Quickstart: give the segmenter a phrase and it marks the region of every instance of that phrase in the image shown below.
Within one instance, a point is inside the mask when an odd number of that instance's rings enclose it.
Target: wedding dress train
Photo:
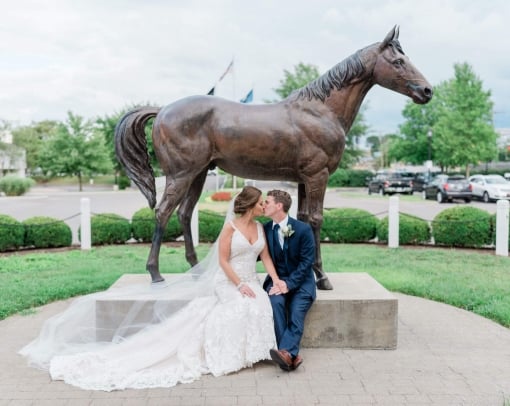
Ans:
[[[257,222],[258,238],[252,245],[237,228],[232,235],[231,250],[231,265],[243,282],[248,284],[256,294],[255,298],[244,297],[216,264],[213,272],[208,272],[210,288],[199,292],[192,287],[195,296],[180,310],[167,317],[166,311],[155,306],[155,323],[150,323],[135,334],[128,335],[117,332],[112,342],[93,342],[94,327],[81,327],[74,317],[87,316],[94,308],[94,303],[101,294],[89,295],[78,300],[77,310],[71,306],[68,311],[49,320],[39,338],[20,351],[37,366],[49,369],[52,379],[62,381],[84,389],[109,391],[130,388],[171,387],[179,383],[189,383],[208,373],[218,376],[230,373],[252,365],[260,360],[269,359],[269,350],[275,347],[275,340],[271,306],[267,294],[261,287],[256,271],[256,261],[265,243],[262,225]],[[195,277],[191,273],[189,282],[168,290],[174,294],[189,289]],[[86,338],[80,337],[77,344],[73,329],[87,330]],[[165,293],[164,287],[158,294],[163,300]],[[65,334],[54,334],[63,329]]]

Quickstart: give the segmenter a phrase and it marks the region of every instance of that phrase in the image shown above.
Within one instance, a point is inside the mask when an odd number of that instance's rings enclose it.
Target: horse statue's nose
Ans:
[[[433,89],[429,87],[425,87],[423,92],[424,92],[425,97],[429,100],[432,98],[433,94]]]

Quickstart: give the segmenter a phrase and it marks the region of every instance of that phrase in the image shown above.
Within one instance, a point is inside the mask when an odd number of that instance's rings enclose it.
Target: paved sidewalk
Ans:
[[[510,330],[471,313],[444,304],[395,293],[399,301],[398,348],[393,350],[305,349],[301,351],[306,362],[297,370],[291,373],[284,372],[269,362],[262,362],[251,368],[228,376],[216,378],[205,376],[197,382],[168,389],[130,390],[107,393],[81,390],[60,382],[52,382],[46,372],[28,367],[24,359],[16,351],[36,336],[44,320],[65,308],[70,301],[63,301],[40,307],[34,315],[14,316],[0,322],[0,406],[37,405],[103,405],[107,406],[128,405],[322,405],[443,405],[510,406]]]

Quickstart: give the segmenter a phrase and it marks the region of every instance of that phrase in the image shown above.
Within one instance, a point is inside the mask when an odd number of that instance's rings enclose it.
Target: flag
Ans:
[[[218,82],[222,81],[225,76],[230,72],[233,70],[233,66],[234,60],[232,60],[230,64],[228,66],[224,73],[220,77]]]
[[[251,89],[245,97],[245,98],[240,100],[241,103],[249,103],[253,101],[253,89]]]
[[[208,95],[213,95],[214,97],[215,91],[215,86],[213,86],[209,91],[207,94]]]

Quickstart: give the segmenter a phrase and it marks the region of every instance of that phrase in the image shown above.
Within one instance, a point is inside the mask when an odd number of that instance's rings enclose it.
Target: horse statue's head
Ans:
[[[427,103],[431,100],[433,93],[432,87],[421,73],[415,67],[404,53],[398,40],[399,30],[396,25],[387,35],[386,37],[377,47],[378,54],[373,69],[373,79],[376,84],[408,96],[416,103],[421,104]]]

